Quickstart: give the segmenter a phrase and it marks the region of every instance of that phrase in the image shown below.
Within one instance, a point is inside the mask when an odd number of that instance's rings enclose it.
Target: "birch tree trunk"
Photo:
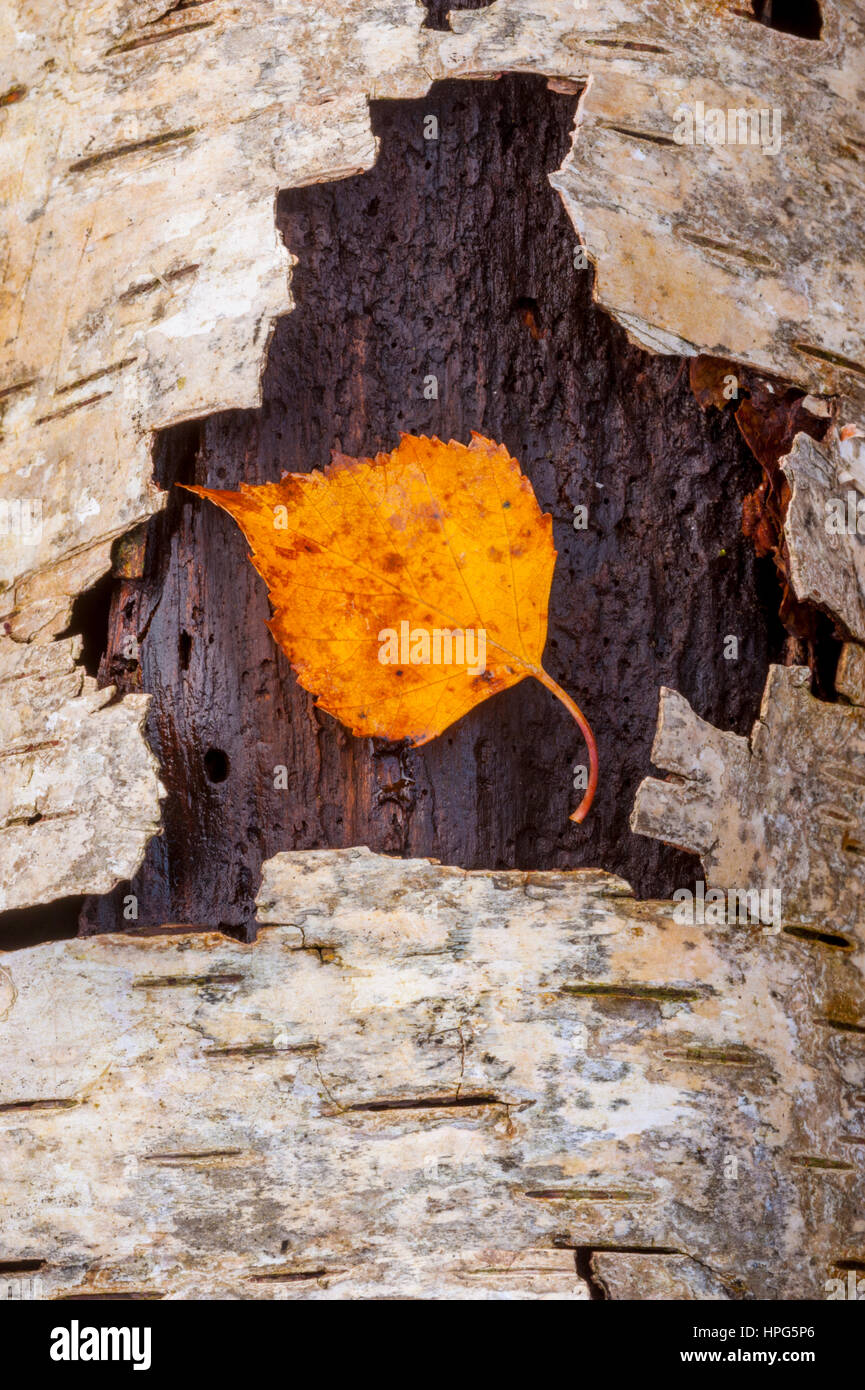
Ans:
[[[85,4],[70,9],[13,0],[2,18],[0,101],[5,218],[0,418],[0,1140],[5,1223],[0,1272],[28,1265],[48,1297],[328,1297],[817,1298],[865,1261],[860,1219],[865,1112],[862,898],[865,874],[865,461],[857,437],[865,378],[861,204],[863,13],[857,0],[831,0],[790,21],[782,7],[629,2],[614,13],[547,0],[501,0],[482,8],[352,0]],[[548,658],[598,728],[603,792],[583,833],[568,824],[577,737],[530,682],[487,703],[422,751],[356,740],[313,707],[265,630],[266,597],[229,522],[172,490],[178,480],[225,487],[321,466],[334,446],[354,454],[394,447],[400,430],[466,438],[471,428],[504,439],[553,517],[558,556]],[[739,897],[768,893],[769,920],[737,921]],[[714,889],[733,921],[706,912]]]

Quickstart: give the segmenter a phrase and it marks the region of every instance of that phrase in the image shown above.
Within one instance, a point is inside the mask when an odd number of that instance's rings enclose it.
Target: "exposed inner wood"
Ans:
[[[740,531],[742,499],[760,475],[731,419],[700,412],[681,361],[643,353],[591,301],[591,269],[575,269],[576,235],[547,177],[568,149],[577,96],[549,92],[539,78],[508,76],[494,82],[441,84],[420,101],[372,105],[381,150],[375,169],[358,177],[283,193],[278,208],[279,227],[298,262],[291,286],[298,308],[278,323],[270,349],[261,409],[222,414],[163,434],[156,453],[157,480],[230,487],[321,466],[334,446],[354,455],[392,448],[401,430],[467,440],[473,427],[504,442],[521,463],[554,523],[559,558],[552,597],[547,667],[583,707],[598,736],[603,780],[594,810],[580,829],[571,825],[573,767],[586,757],[577,730],[533,681],[489,702],[421,751],[355,740],[300,691],[264,625],[269,605],[235,526],[212,509],[175,492],[149,531],[144,578],[119,582],[101,679],[154,694],[148,731],[169,792],[163,838],[153,842],[134,886],[141,922],[248,923],[263,859],[284,849],[366,844],[382,852],[433,856],[464,867],[566,868],[595,864],[620,873],[641,893],[665,895],[694,877],[693,860],[628,832],[635,787],[647,772],[661,684],[683,692],[701,717],[744,734],[750,729],[780,634],[767,615],[778,606],[771,563],[758,564]],[[117,930],[120,887],[114,899],[90,905],[90,928]],[[588,530],[574,530],[574,507],[588,506]],[[739,637],[738,660],[723,659],[726,636]],[[423,138],[427,115],[438,120],[438,140]],[[438,399],[423,397],[429,375],[437,377]],[[287,789],[273,786],[279,766],[287,768]]]

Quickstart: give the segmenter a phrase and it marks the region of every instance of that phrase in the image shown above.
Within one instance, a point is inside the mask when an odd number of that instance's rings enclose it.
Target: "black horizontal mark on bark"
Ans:
[[[83,1291],[73,1291],[55,1295],[50,1301],[159,1301],[165,1297],[163,1291],[149,1290],[107,1290],[99,1292],[87,1292]]]
[[[132,988],[143,988],[205,987],[211,985],[223,985],[240,983],[245,979],[244,975],[239,973],[208,974],[186,976],[176,975],[170,975],[150,977],[139,977],[132,982]]]
[[[633,52],[642,52],[656,54],[669,55],[669,50],[655,44],[615,39],[591,38],[586,38],[581,40],[586,46],[608,48]]]
[[[692,987],[678,987],[636,983],[632,984],[607,984],[586,982],[578,984],[569,984],[561,987],[561,992],[581,997],[610,998],[621,998],[663,1003],[668,1002],[696,1002],[715,992],[710,986]]]
[[[799,352],[858,375],[865,376],[865,365],[835,352],[799,342],[794,342],[793,347]]]
[[[133,356],[125,358],[115,363],[93,372],[72,382],[57,388],[54,394],[59,395],[68,393],[103,377],[118,373],[136,362],[137,358]]]
[[[0,1113],[53,1111],[73,1108],[81,1102],[76,1098],[46,1098],[44,1099],[25,1100],[10,1102],[0,1103]]]
[[[61,740],[45,740],[24,745],[20,745],[0,750],[0,758],[20,756],[41,750],[45,748],[59,747]]]
[[[674,1255],[690,1258],[686,1251],[673,1247],[633,1244],[593,1244],[589,1246],[573,1244],[566,1239],[557,1237],[553,1242],[555,1248],[580,1250],[588,1249],[591,1254],[627,1254],[669,1256]]]
[[[728,1046],[695,1046],[665,1049],[662,1055],[668,1060],[690,1063],[742,1067],[768,1067],[770,1064],[767,1058],[745,1046],[733,1044]]]
[[[848,951],[853,950],[856,944],[854,940],[841,933],[820,930],[802,926],[792,926],[782,928],[782,933],[794,938],[812,942],[836,949]]]
[[[790,1156],[789,1161],[791,1165],[817,1171],[836,1172],[848,1172],[855,1171],[854,1166],[849,1162],[810,1155]]]
[[[322,1268],[309,1270],[296,1270],[284,1268],[275,1268],[271,1270],[249,1271],[246,1277],[257,1283],[264,1283],[281,1282],[285,1283],[311,1281],[327,1277],[334,1277],[345,1272],[340,1270]]]
[[[9,385],[0,389],[0,400],[19,392],[29,389],[37,383],[37,378],[26,379]]]
[[[211,20],[201,20],[193,23],[175,27],[165,32],[144,36],[115,45],[106,51],[106,56],[110,56],[127,53],[208,27],[212,27],[215,21]]]
[[[283,1047],[265,1044],[254,1044],[225,1047],[212,1047],[204,1049],[202,1056],[222,1058],[239,1057],[243,1058],[268,1057],[277,1057],[293,1055],[313,1055],[321,1051],[321,1045],[317,1043],[302,1043]]]
[[[157,148],[167,144],[187,138],[195,133],[196,127],[189,126],[139,141],[127,143],[99,153],[84,157],[70,164],[69,173],[82,172],[98,166],[148,149]]]
[[[655,1200],[657,1194],[644,1189],[628,1189],[581,1187],[571,1187],[559,1189],[551,1188],[526,1190],[523,1195],[528,1198],[536,1200],[555,1200],[613,1202],[646,1202]]]
[[[83,400],[72,403],[59,410],[41,416],[36,419],[35,424],[46,423],[64,418],[81,409],[94,404],[106,398],[112,394],[109,390],[91,396]]]
[[[770,257],[747,247],[721,241],[700,233],[677,227],[675,231],[678,238],[701,249],[718,253],[730,258],[737,259],[761,269],[777,270],[777,263]]]
[[[207,1162],[224,1159],[241,1157],[245,1151],[239,1148],[220,1149],[195,1151],[178,1151],[143,1155],[140,1161],[165,1164],[192,1162]]]
[[[626,137],[633,138],[655,144],[676,147],[677,143],[673,138],[655,132],[615,125],[601,122],[602,127]]]
[[[463,1095],[381,1100],[361,1102],[342,1107],[345,1111],[364,1112],[402,1111],[447,1108],[470,1108],[484,1106],[506,1106],[511,1103],[492,1093],[476,1093]]]
[[[132,285],[118,295],[118,302],[124,303],[170,285],[174,282],[192,275],[200,269],[200,263],[191,263],[166,272],[162,275]]]
[[[46,811],[46,812],[35,811],[31,814],[11,818],[3,822],[2,829],[6,829],[22,825],[32,826],[40,823],[74,818],[79,813],[74,809],[55,811],[55,812]]]

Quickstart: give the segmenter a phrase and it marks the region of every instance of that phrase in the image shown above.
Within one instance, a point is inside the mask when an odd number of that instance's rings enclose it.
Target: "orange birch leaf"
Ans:
[[[550,592],[556,557],[550,516],[541,512],[529,482],[504,447],[473,433],[470,446],[403,434],[398,449],[371,459],[355,459],[336,453],[324,472],[285,475],[280,482],[231,491],[189,487],[233,516],[251,546],[251,561],[267,583],[274,614],[268,627],[290,660],[301,685],[317,697],[316,703],[356,734],[424,744],[490,696],[533,676],[561,700],[580,726],[588,746],[590,770],[585,796],[571,819],[580,823],[590,808],[597,782],[597,751],[591,728],[574,702],[543,669]]]

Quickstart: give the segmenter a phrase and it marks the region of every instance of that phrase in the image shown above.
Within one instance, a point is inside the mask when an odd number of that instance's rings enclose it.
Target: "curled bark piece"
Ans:
[[[797,598],[815,603],[838,619],[852,638],[865,642],[865,496],[846,472],[835,443],[818,443],[805,434],[799,434],[782,466],[791,487],[791,497],[783,529],[790,559],[790,578]]]

